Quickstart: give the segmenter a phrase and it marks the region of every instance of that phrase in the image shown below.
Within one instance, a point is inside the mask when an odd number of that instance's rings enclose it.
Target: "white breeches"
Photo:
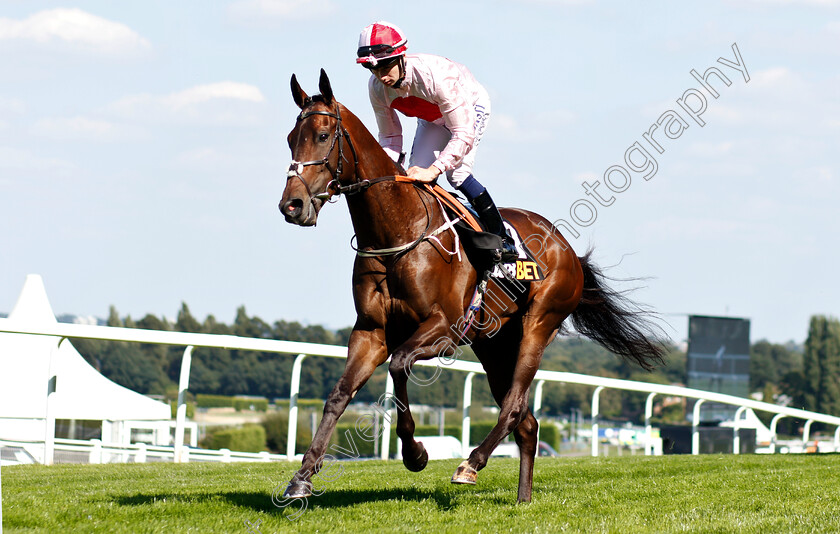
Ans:
[[[434,163],[451,138],[451,133],[445,126],[423,120],[419,118],[408,166],[415,166],[427,168]],[[476,118],[474,125],[475,138],[473,146],[464,157],[458,167],[445,173],[449,183],[457,189],[472,172],[478,147],[490,118],[490,105],[475,104]]]

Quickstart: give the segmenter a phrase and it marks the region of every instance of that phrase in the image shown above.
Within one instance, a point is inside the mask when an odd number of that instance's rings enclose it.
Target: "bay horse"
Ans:
[[[452,483],[474,484],[496,446],[513,431],[521,455],[517,501],[530,502],[538,423],[528,406],[529,390],[545,349],[569,317],[579,333],[648,370],[663,360],[663,346],[654,338],[651,320],[621,293],[608,288],[599,269],[585,256],[579,258],[556,228],[541,215],[520,209],[501,209],[502,216],[523,236],[543,269],[544,279],[505,293],[492,278],[487,287],[487,296],[495,289],[499,298],[485,299],[477,325],[461,339],[459,327],[482,275],[459,252],[464,252],[453,231],[441,231],[431,240],[431,230],[447,228],[447,216],[425,189],[405,179],[403,169],[389,157],[359,119],[335,99],[329,79],[322,68],[319,83],[320,95],[307,96],[293,74],[291,81],[292,97],[301,111],[288,138],[293,160],[279,207],[287,222],[302,226],[315,226],[320,209],[335,195],[345,193],[359,252],[353,267],[352,286],[357,317],[350,337],[345,370],[325,402],[323,417],[301,464],[284,492],[285,498],[305,498],[312,494],[312,476],[321,468],[329,440],[339,417],[376,368],[390,359],[389,372],[393,379],[395,400],[398,404],[396,432],[401,441],[404,465],[411,471],[422,471],[429,459],[423,444],[414,440],[414,426],[406,388],[414,361],[442,356],[452,357],[460,345],[469,344],[485,369],[492,394],[500,407],[497,424],[454,473]]]

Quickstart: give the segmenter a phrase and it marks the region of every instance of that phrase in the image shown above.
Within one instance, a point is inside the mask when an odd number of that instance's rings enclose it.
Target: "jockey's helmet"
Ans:
[[[394,24],[384,21],[377,21],[364,28],[360,34],[356,62],[369,69],[375,68],[382,63],[390,63],[394,60],[403,56],[407,48],[407,39],[402,31]]]

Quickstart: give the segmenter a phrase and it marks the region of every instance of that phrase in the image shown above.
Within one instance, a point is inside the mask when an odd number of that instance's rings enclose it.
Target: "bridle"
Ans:
[[[315,110],[301,111],[296,120],[299,122],[313,115],[321,115],[336,118],[336,128],[327,154],[321,159],[302,162],[292,160],[287,171],[287,181],[296,178],[302,182],[310,199],[318,199],[329,202],[333,196],[352,195],[366,191],[373,185],[384,182],[392,181],[409,183],[420,191],[424,191],[416,182],[404,176],[386,176],[365,180],[347,185],[342,185],[340,179],[344,169],[343,164],[346,159],[344,153],[344,139],[350,148],[354,159],[354,169],[358,166],[357,153],[348,132],[342,125],[339,105],[336,104],[335,112]],[[421,197],[426,213],[427,224],[419,238],[407,244],[392,248],[368,251],[362,251],[351,243],[351,247],[362,257],[400,256],[413,249],[426,239],[435,239],[438,234],[451,228],[457,220],[450,222],[442,205],[441,209],[448,222],[430,234],[429,230],[432,220],[426,198],[421,193]],[[324,192],[312,195],[310,185],[300,176],[306,166],[324,165],[333,178],[327,185]],[[334,170],[330,167],[329,160],[336,145],[338,149],[338,161]],[[458,238],[456,232],[456,252]]]
[[[339,105],[336,103],[335,112],[314,110],[301,112],[295,121],[299,122],[313,115],[321,115],[336,118],[336,128],[328,152],[322,159],[300,162],[294,160],[290,163],[287,173],[287,181],[297,177],[302,182],[310,199],[318,199],[328,201],[336,194],[341,194],[343,187],[340,183],[340,178],[343,172],[343,164],[346,159],[344,153],[344,139],[350,148],[353,155],[354,169],[358,164],[358,157],[350,136],[347,130],[343,128]],[[324,165],[333,178],[328,184],[324,192],[313,195],[309,185],[300,175],[306,166]],[[336,146],[338,147],[338,159],[335,169],[330,168],[329,159]]]

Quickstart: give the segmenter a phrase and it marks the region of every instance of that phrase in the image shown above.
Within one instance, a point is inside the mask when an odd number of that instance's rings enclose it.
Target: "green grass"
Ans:
[[[272,488],[286,482],[298,464],[259,463],[239,464],[181,464],[16,466],[2,468],[3,532],[228,532],[247,534],[246,520],[263,532],[449,532],[461,534],[473,532],[840,532],[840,455],[714,456],[693,456],[537,459],[533,502],[528,505],[515,505],[518,460],[495,459],[479,474],[477,486],[452,486],[448,480],[459,461],[432,461],[423,473],[408,473],[399,462],[345,462],[343,475],[326,485],[326,494],[309,499],[309,508],[294,522],[271,502]]]

